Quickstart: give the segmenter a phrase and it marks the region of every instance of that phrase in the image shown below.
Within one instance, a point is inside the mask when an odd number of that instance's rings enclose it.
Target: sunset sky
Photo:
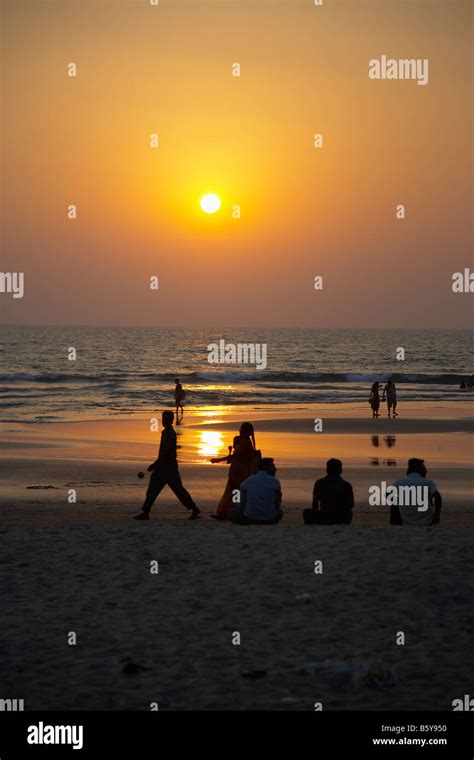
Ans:
[[[0,297],[3,324],[105,324],[357,327],[467,327],[472,316],[471,295],[451,293],[451,275],[472,265],[472,55],[470,50],[472,3],[453,0],[325,0],[321,8],[311,0],[161,0],[156,8],[146,0],[2,0],[3,100],[1,131],[2,185],[2,271],[25,272],[25,298]],[[385,54],[394,58],[429,58],[429,84],[420,87],[416,81],[370,81],[368,61]],[[223,205],[215,215],[204,214],[198,203],[205,193],[217,193]],[[396,204],[406,205],[406,220],[395,219]],[[67,220],[68,204],[76,204],[78,219]],[[314,148],[314,133],[323,133],[324,148]],[[159,291],[150,291],[149,277],[159,276]],[[315,275],[323,276],[323,291],[312,288]],[[149,148],[150,134],[159,134],[159,148]],[[67,65],[77,64],[77,77],[67,77]],[[232,64],[240,63],[241,77],[232,76]],[[232,206],[240,205],[241,219],[232,218]]]

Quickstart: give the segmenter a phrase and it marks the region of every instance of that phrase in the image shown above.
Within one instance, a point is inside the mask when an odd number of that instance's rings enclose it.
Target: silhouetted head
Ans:
[[[174,415],[173,411],[167,410],[162,413],[162,421],[163,427],[168,428],[172,426],[173,424],[174,419]]]
[[[175,380],[175,384],[179,384],[179,380],[177,377]]]
[[[418,473],[424,477],[426,476],[427,470],[424,463],[424,460],[417,458],[410,458],[408,461],[407,475],[414,473]]]
[[[392,385],[393,383],[391,379],[389,381],[388,379],[387,385]]]
[[[243,422],[240,428],[240,436],[245,437],[252,437],[254,434],[254,429],[252,424],[248,422]]]
[[[342,474],[342,463],[339,459],[332,458],[327,461],[326,468],[327,474],[334,476]]]
[[[269,474],[274,476],[277,470],[273,458],[262,458],[258,463],[258,470],[267,472]]]
[[[233,437],[233,447],[236,448],[236,447],[240,441],[241,440],[241,436],[240,435]]]
[[[372,386],[372,391],[377,391],[379,386],[379,382],[374,382]]]

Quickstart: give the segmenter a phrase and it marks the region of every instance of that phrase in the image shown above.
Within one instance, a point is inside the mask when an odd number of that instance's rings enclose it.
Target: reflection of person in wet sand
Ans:
[[[175,381],[175,386],[174,397],[176,409],[176,424],[179,425],[180,423],[179,413],[179,409],[181,409],[181,419],[183,418],[184,414],[183,402],[185,398],[185,392],[178,378]]]
[[[379,416],[378,411],[380,406],[379,387],[379,382],[374,382],[372,386],[369,398],[369,403],[372,409],[373,414],[373,418],[377,418]]]
[[[256,472],[255,453],[255,443],[254,430],[251,423],[246,422],[241,425],[239,439],[234,448],[233,453],[220,459],[210,460],[214,462],[225,461],[230,463],[228,478],[225,490],[219,502],[216,514],[210,516],[214,519],[221,520],[226,520],[230,519],[232,509],[237,505],[233,500],[234,492],[239,490],[241,483]]]
[[[391,418],[391,410],[393,410],[393,417],[398,416],[396,411],[397,403],[396,388],[394,383],[390,379],[386,385],[383,392],[383,402],[386,398],[387,402],[388,417]]]

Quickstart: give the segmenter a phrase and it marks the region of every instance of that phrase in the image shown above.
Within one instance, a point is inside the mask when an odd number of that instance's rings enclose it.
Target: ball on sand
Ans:
[[[144,474],[145,476],[144,472],[138,472],[137,477],[140,478],[144,478]]]

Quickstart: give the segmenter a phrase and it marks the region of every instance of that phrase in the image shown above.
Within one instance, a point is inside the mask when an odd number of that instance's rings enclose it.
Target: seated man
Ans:
[[[354,505],[353,489],[350,483],[342,479],[342,461],[332,458],[326,464],[327,473],[326,477],[317,480],[314,486],[312,508],[303,510],[304,524],[332,525],[337,524],[350,524],[352,520],[352,512]]]
[[[427,471],[423,459],[411,458],[408,462],[407,475],[393,483],[399,489],[403,488],[406,493],[408,487],[412,492],[416,486],[416,493],[426,488],[428,498],[425,502],[423,498],[420,504],[403,504],[400,497],[398,505],[391,506],[390,525],[433,525],[439,523],[442,503],[442,499],[436,485],[433,481],[426,478]]]
[[[262,458],[258,464],[258,472],[243,481],[240,487],[240,507],[232,512],[231,519],[233,523],[244,525],[255,524],[255,525],[274,524],[278,523],[283,515],[281,508],[282,494],[279,480],[275,478],[276,469],[273,458]]]

